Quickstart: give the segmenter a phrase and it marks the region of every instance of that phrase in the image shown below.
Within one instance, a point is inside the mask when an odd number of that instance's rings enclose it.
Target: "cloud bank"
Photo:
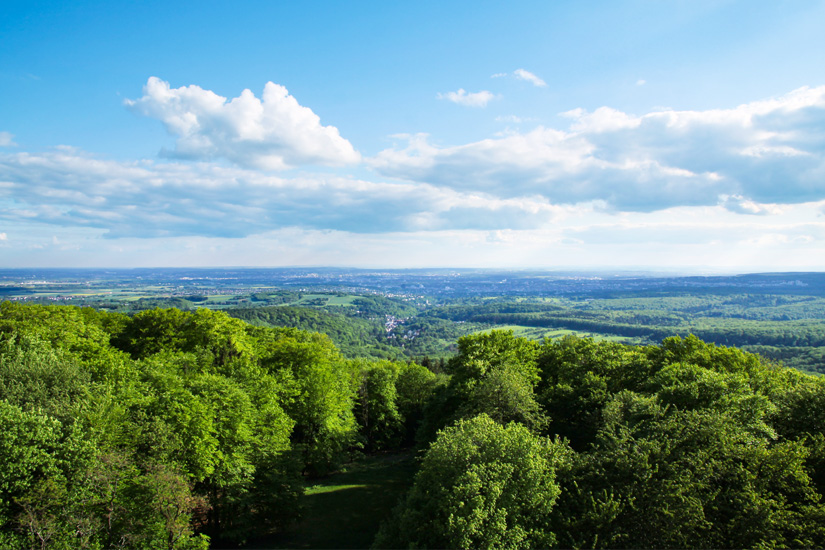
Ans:
[[[412,136],[405,147],[384,150],[367,162],[382,175],[464,191],[472,190],[503,198],[539,197],[553,204],[572,204],[595,201],[612,211],[647,212],[679,206],[703,206],[720,204],[738,213],[759,214],[770,213],[772,204],[789,204],[825,200],[825,87],[801,88],[781,97],[744,104],[735,108],[703,111],[659,111],[637,116],[606,107],[590,112],[580,109],[562,113],[570,122],[566,131],[539,126],[531,131],[449,147],[435,147],[422,135]]]
[[[280,170],[303,165],[327,165],[336,166],[359,163],[360,155],[347,140],[341,137],[337,128],[322,125],[318,116],[310,109],[299,104],[283,86],[268,81],[259,100],[248,88],[231,100],[194,85],[172,89],[168,83],[156,77],[150,77],[144,88],[144,95],[137,100],[125,100],[125,105],[133,112],[160,120],[170,134],[177,137],[174,151],[165,152],[166,156],[197,160],[210,160],[225,158],[243,167],[270,170]]]
[[[456,191],[419,183],[390,183],[316,174],[293,178],[282,178],[252,170],[205,163],[158,163],[147,161],[129,163],[101,160],[70,148],[48,153],[0,155],[0,219],[15,223],[33,221],[61,226],[104,228],[108,237],[163,237],[176,236],[241,237],[287,227],[367,233],[456,229],[537,228],[550,223],[565,210],[542,200],[491,197],[480,193]]]

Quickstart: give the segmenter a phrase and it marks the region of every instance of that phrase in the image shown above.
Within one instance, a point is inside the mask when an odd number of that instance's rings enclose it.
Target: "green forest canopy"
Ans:
[[[825,546],[825,381],[736,349],[708,344],[693,336],[665,339],[661,344],[635,347],[575,337],[535,343],[501,331],[462,337],[442,376],[414,363],[345,358],[325,335],[292,329],[254,326],[216,311],[156,309],[129,316],[69,306],[28,306],[6,302],[0,304],[0,483],[0,547],[45,548],[196,548],[233,543],[291,528],[302,497],[302,479],[328,474],[354,451],[373,453],[417,445],[423,456],[412,487],[377,534],[376,547],[496,548],[571,547],[804,547]]]

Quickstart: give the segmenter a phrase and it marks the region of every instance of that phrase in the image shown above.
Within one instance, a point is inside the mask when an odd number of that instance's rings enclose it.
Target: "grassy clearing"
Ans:
[[[330,296],[327,305],[334,306],[353,306],[353,301],[359,297],[352,295],[348,295],[346,296]]]
[[[298,301],[299,303],[301,302],[319,299],[329,300],[330,296],[329,294],[309,293],[304,293]]]
[[[327,294],[307,293],[309,294],[303,294],[299,300],[293,301],[282,305],[295,306],[308,306],[312,307],[339,306],[354,306],[353,301],[360,297],[356,295],[346,295],[342,296]]]
[[[513,332],[515,336],[531,339],[555,338],[577,333],[575,331],[562,329],[549,329],[518,325],[498,325],[491,328],[478,331],[473,334],[483,334],[488,333],[494,330],[508,330]]]
[[[587,332],[580,332],[572,330],[562,329],[551,329],[518,325],[498,325],[491,328],[478,331],[473,334],[479,334],[488,333],[494,330],[512,330],[515,336],[535,340],[542,340],[546,338],[556,339],[569,335],[592,338],[597,341],[607,341],[631,344],[637,343],[637,339],[621,336],[606,334]]]
[[[303,520],[289,532],[252,541],[247,548],[349,549],[354,548],[369,548],[382,521],[387,518],[397,502],[411,484],[416,468],[414,457],[412,453],[371,455],[349,465],[341,471],[326,478],[311,480],[305,490]]]

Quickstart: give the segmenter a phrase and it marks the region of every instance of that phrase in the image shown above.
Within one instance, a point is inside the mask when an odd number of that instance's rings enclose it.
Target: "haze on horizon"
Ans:
[[[515,2],[248,2],[190,4],[181,2],[112,3],[84,1],[5,2],[0,16],[0,267],[289,266],[542,268],[591,269],[599,267],[731,272],[823,270],[825,247],[825,1]]]

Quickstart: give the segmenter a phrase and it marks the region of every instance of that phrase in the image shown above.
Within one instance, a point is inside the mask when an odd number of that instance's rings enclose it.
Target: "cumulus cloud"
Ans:
[[[108,237],[167,237],[189,235],[213,237],[241,237],[287,227],[367,233],[394,231],[426,231],[451,229],[509,227],[532,228],[550,224],[562,210],[545,200],[491,197],[481,193],[466,193],[419,183],[391,183],[325,175],[283,178],[252,170],[205,163],[186,164],[170,162],[119,162],[104,160],[76,151],[59,150],[41,154],[24,153],[0,156],[0,219],[17,224],[32,221],[62,226],[104,229]]]
[[[18,145],[13,141],[13,136],[11,133],[4,131],[0,131],[0,146],[5,147]]]
[[[0,233],[0,241],[6,241],[7,239],[8,238],[6,233],[5,232],[1,232],[3,233]]]
[[[494,93],[484,90],[479,92],[469,93],[464,89],[460,89],[455,92],[440,93],[436,94],[438,99],[444,99],[460,105],[475,107],[484,107],[492,100],[496,97]]]
[[[341,137],[337,128],[322,125],[318,116],[310,109],[301,105],[283,86],[268,81],[260,99],[247,89],[231,100],[194,85],[172,89],[168,83],[156,77],[149,77],[143,95],[140,99],[125,101],[125,105],[133,112],[160,120],[169,133],[177,137],[174,151],[165,153],[172,157],[202,160],[225,158],[243,167],[277,170],[304,165],[345,165],[360,162],[360,155],[347,140]]]
[[[514,71],[514,75],[517,79],[526,81],[532,84],[537,87],[546,87],[547,85],[545,81],[536,75],[524,69],[521,68]]]
[[[385,150],[368,161],[380,174],[462,190],[482,190],[489,195],[504,197],[536,196],[556,204],[597,201],[607,209],[622,211],[653,211],[676,206],[722,205],[734,212],[768,214],[776,211],[767,205],[801,203],[825,199],[825,86],[814,88],[801,88],[783,96],[744,104],[734,108],[702,111],[661,110],[638,116],[604,106],[591,112],[578,109],[561,114],[571,121],[567,129],[559,130],[540,126],[526,133],[517,133],[457,146],[440,148],[429,144],[425,136],[416,136],[404,147]]]
[[[570,204],[591,201],[601,201],[609,208],[646,211],[655,209],[660,203],[703,204],[705,194],[716,193],[718,183],[712,175],[693,173],[664,166],[652,161],[621,164],[612,164],[594,157],[595,150],[592,144],[578,135],[541,127],[525,134],[515,134],[458,147],[439,149],[429,144],[424,136],[416,136],[404,150],[385,150],[369,162],[382,174],[467,191],[478,190],[494,196],[511,197],[539,197],[550,202]]]

